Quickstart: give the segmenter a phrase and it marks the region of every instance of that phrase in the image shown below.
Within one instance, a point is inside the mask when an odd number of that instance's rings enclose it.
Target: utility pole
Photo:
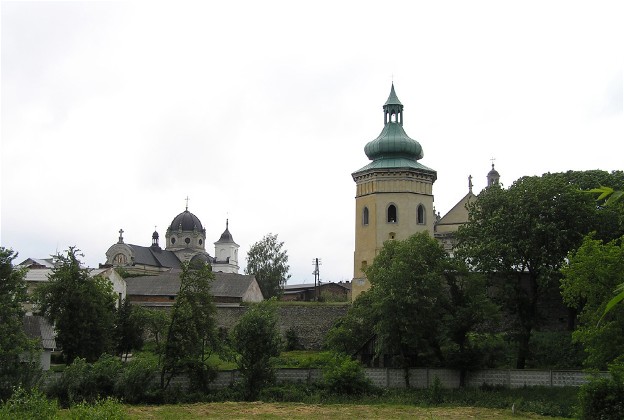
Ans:
[[[314,265],[314,270],[312,274],[314,275],[315,283],[315,301],[319,301],[320,276],[319,265],[321,265],[321,260],[318,258],[314,258],[312,262],[313,267]]]

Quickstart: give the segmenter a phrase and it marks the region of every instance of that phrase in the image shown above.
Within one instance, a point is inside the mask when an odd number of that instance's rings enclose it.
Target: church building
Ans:
[[[124,243],[123,230],[120,230],[118,242],[110,247],[106,252],[106,265],[122,268],[130,273],[139,274],[154,274],[175,269],[180,269],[183,262],[198,263],[210,263],[214,272],[231,273],[239,273],[238,256],[239,245],[234,241],[229,229],[229,221],[226,221],[226,227],[219,240],[214,243],[216,256],[212,257],[206,250],[206,231],[198,217],[189,211],[187,205],[185,211],[174,217],[165,234],[165,250],[159,246],[159,235],[157,231],[153,233],[151,247]]]
[[[440,242],[448,253],[452,253],[457,229],[468,220],[468,204],[476,198],[473,192],[472,178],[470,175],[468,192],[447,214],[441,217],[435,213],[434,206],[433,184],[437,177],[436,171],[418,162],[424,157],[423,149],[419,142],[409,137],[403,127],[403,104],[399,101],[392,83],[389,97],[383,106],[384,126],[378,137],[367,144],[364,149],[366,155],[372,162],[351,174],[356,184],[354,275],[352,283],[352,299],[370,288],[370,284],[364,273],[366,267],[370,265],[387,240],[404,240],[416,233],[426,231]],[[500,174],[492,167],[487,176],[489,186],[499,183]]]

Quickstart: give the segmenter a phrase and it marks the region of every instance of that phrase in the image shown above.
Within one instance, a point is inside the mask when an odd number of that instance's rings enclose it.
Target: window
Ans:
[[[389,234],[389,238],[390,240],[394,240],[396,236],[396,233],[394,232],[390,232]]]
[[[392,204],[388,206],[387,213],[387,222],[390,223],[396,223],[397,221],[397,210],[396,205]]]
[[[188,238],[185,238],[185,243],[188,244],[190,243],[190,238],[186,237]]]
[[[175,244],[176,240],[175,237],[172,237],[171,240],[171,244]]]
[[[369,211],[367,207],[364,207],[363,212],[363,225],[368,225],[369,223]]]
[[[420,224],[425,224],[425,209],[423,205],[421,204],[420,204],[417,209],[417,223]]]
[[[367,261],[362,261],[361,267],[361,271],[365,271],[367,267]]]
[[[202,239],[199,239],[199,245],[202,245],[203,243]]]

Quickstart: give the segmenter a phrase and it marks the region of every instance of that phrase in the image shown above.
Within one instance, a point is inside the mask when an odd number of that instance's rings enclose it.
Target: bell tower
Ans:
[[[383,106],[384,118],[384,127],[377,138],[365,145],[364,152],[372,162],[351,174],[356,185],[354,273],[352,284],[352,300],[371,287],[365,275],[365,268],[372,263],[374,259],[386,240],[403,240],[418,232],[427,231],[433,236],[435,219],[434,215],[432,186],[437,176],[436,171],[417,162],[424,157],[421,145],[407,135],[403,128],[403,104],[399,101],[392,83],[389,97]]]

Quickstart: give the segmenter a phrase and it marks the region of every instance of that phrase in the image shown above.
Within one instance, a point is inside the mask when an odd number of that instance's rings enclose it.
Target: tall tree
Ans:
[[[24,280],[25,272],[15,268],[12,262],[18,256],[11,250],[0,246],[0,400],[10,395],[12,386],[17,385],[21,380],[23,366],[20,362],[20,357],[25,353],[34,352],[34,343],[29,340],[23,328],[23,321],[24,311],[22,305],[27,300],[26,285]]]
[[[82,268],[78,255],[79,251],[74,247],[70,247],[65,254],[59,254],[54,257],[55,267],[52,271],[48,282],[41,284],[35,291],[36,301],[40,311],[55,327],[57,334],[57,342],[62,347],[64,356],[67,364],[71,364],[76,357],[81,357],[91,362],[96,361],[102,354],[112,349],[112,336],[114,324],[115,303],[117,299],[113,291],[111,283],[103,277],[97,276],[91,277],[88,269]]]
[[[430,237],[426,231],[414,235],[403,241],[386,241],[373,263],[365,272],[371,284],[370,299],[375,320],[374,331],[377,337],[378,354],[393,355],[395,363],[405,370],[405,383],[409,388],[409,368],[416,363],[418,358],[428,353],[433,354],[439,359],[444,359],[441,348],[443,343],[442,328],[443,309],[447,296],[443,283],[443,276],[448,267],[447,255],[437,241]]]
[[[480,337],[484,336],[499,321],[499,308],[488,295],[486,278],[479,273],[469,271],[463,260],[453,258],[449,269],[444,273],[449,298],[444,303],[443,325],[449,341],[446,351],[447,365],[460,370],[460,386],[464,386],[468,370],[482,367],[487,356],[484,352],[483,346],[474,338],[476,330],[480,330]]]
[[[280,333],[277,324],[277,318],[274,300],[268,300],[254,305],[242,316],[239,322],[232,331],[231,336],[232,346],[236,353],[235,359],[243,379],[243,386],[246,398],[250,400],[255,399],[262,388],[275,380],[274,367],[275,359],[280,353],[282,343]]]
[[[588,367],[604,369],[618,357],[624,356],[624,307],[620,305],[614,308],[603,318],[604,311],[615,287],[624,282],[624,238],[606,243],[596,239],[591,235],[584,239],[583,243],[578,250],[570,253],[568,261],[562,269],[563,277],[561,284],[562,295],[566,304],[579,310],[578,319],[579,323],[573,334],[574,340],[582,343],[587,356],[585,362]]]
[[[142,321],[138,315],[138,313],[128,299],[124,299],[118,307],[115,315],[114,338],[116,351],[119,356],[127,358],[129,353],[134,350],[139,350],[143,345],[143,337],[144,327]]]
[[[496,185],[485,189],[469,207],[469,221],[458,230],[458,243],[456,254],[467,261],[474,270],[486,274],[491,279],[495,279],[502,288],[500,295],[504,308],[514,315],[513,335],[518,344],[516,367],[523,369],[530,349],[529,345],[532,332],[539,324],[540,315],[538,311],[539,304],[548,290],[557,291],[560,277],[559,271],[568,252],[579,246],[584,235],[598,226],[601,216],[590,196],[583,193],[562,174],[546,174],[541,177],[522,177],[506,190]]]
[[[289,269],[287,252],[283,248],[284,243],[278,241],[278,234],[274,235],[269,233],[261,240],[252,245],[247,255],[247,265],[244,273],[254,275],[259,285],[265,299],[281,295],[283,290],[283,286],[290,277],[288,273]]]
[[[188,263],[184,263],[180,277],[180,288],[173,307],[164,352],[161,374],[161,387],[166,390],[172,378],[184,370],[189,371],[196,382],[192,385],[207,389],[210,373],[210,368],[207,363],[209,356],[218,348],[215,315],[216,309],[212,299],[210,286],[215,277],[209,264],[205,264],[197,268],[191,268]]]

